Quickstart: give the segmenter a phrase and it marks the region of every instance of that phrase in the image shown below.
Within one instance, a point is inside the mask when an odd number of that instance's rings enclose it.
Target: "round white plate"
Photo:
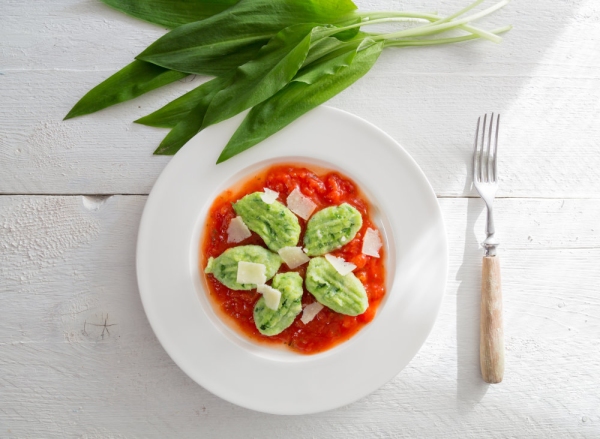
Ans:
[[[215,165],[218,156],[244,115],[205,129],[189,142],[168,164],[154,186],[144,209],[139,232],[137,251],[137,274],[141,298],[149,321],[163,347],[180,368],[199,384],[224,399],[249,409],[276,414],[307,414],[336,408],[350,403],[374,391],[400,372],[419,350],[433,326],[442,300],[447,273],[447,245],[443,221],[436,197],[425,176],[410,156],[391,138],[376,127],[353,115],[327,107],[318,107],[260,144],[224,163]],[[311,164],[336,169],[354,179],[370,199],[387,247],[387,292],[374,320],[351,339],[326,352],[307,356],[254,343],[225,324],[215,313],[206,295],[204,281],[198,270],[199,239],[205,216],[216,196],[226,188],[257,170],[278,162]]]

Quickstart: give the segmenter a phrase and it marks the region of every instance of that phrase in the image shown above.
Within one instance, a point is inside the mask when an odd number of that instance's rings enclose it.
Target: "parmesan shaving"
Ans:
[[[238,262],[237,278],[237,282],[241,284],[254,284],[258,285],[263,284],[267,281],[266,274],[266,267],[264,264],[242,261]]]
[[[265,303],[267,307],[273,310],[277,310],[279,306],[281,298],[281,293],[279,290],[275,289],[268,285],[263,284],[257,286],[257,291],[262,294],[265,300]]]
[[[298,216],[304,220],[308,220],[316,208],[317,206],[311,199],[303,195],[299,189],[295,188],[290,194],[287,199],[287,205],[290,210]]]
[[[342,258],[334,256],[330,254],[326,254],[324,257],[335,269],[338,273],[344,276],[352,272],[352,271],[358,267],[354,264],[346,261]]]
[[[262,200],[267,204],[271,204],[278,198],[279,194],[279,193],[268,188],[264,188],[264,192],[260,195]]]
[[[251,236],[251,232],[250,231],[240,216],[237,216],[231,220],[227,230],[228,237],[227,240],[228,243],[238,243]]]
[[[362,252],[364,255],[380,258],[379,250],[382,246],[382,244],[378,231],[370,228],[368,228],[363,239]]]
[[[282,247],[278,252],[281,257],[288,267],[292,269],[296,268],[308,262],[311,259],[304,252],[301,247]]]
[[[314,302],[304,307],[301,319],[302,323],[307,324],[315,318],[318,313],[322,310],[324,306],[318,302]]]

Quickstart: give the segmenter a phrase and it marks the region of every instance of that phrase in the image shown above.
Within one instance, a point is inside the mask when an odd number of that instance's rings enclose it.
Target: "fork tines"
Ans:
[[[494,125],[494,113],[491,113],[488,124],[488,114],[484,115],[481,133],[481,138],[479,134],[481,122],[481,117],[478,118],[475,136],[473,159],[473,180],[480,182],[488,182],[495,183],[497,180],[497,154],[500,114],[497,115],[496,120]],[[495,131],[494,138],[491,137],[495,127]]]

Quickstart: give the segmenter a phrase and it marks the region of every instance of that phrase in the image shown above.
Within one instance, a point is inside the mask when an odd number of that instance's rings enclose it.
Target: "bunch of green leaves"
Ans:
[[[302,115],[344,90],[368,72],[375,63],[384,48],[446,44],[481,38],[499,43],[499,34],[509,30],[510,26],[488,31],[472,26],[471,22],[493,12],[509,2],[504,0],[480,12],[464,17],[466,13],[485,0],[477,0],[451,16],[408,12],[359,12],[352,0],[102,0],[110,6],[135,17],[173,29],[149,46],[130,64],[91,90],[74,106],[65,119],[88,114],[128,100],[193,74],[215,77],[136,122],[144,125],[171,129],[154,154],[173,155],[200,130],[251,109],[220,155],[218,164],[253,146],[281,129]],[[367,33],[360,30],[364,26],[397,21],[413,22],[417,24],[392,33]],[[465,35],[434,38],[430,36],[453,30]]]

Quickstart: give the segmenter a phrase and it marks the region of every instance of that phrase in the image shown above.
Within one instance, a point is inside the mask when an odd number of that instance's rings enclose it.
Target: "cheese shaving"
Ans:
[[[342,258],[336,257],[330,254],[326,254],[324,257],[335,269],[338,273],[344,276],[348,274],[358,267],[354,264],[346,261]]]
[[[307,263],[310,259],[302,249],[301,247],[282,247],[278,252],[281,257],[286,264],[291,269],[297,268],[297,267]]]
[[[237,216],[231,220],[227,230],[228,237],[227,240],[228,243],[238,243],[251,236],[251,232],[250,231],[240,216]]]
[[[304,307],[303,312],[301,318],[302,323],[307,324],[314,319],[319,312],[325,307],[318,302],[314,302]]]
[[[364,255],[380,258],[379,251],[382,246],[382,242],[380,237],[378,231],[370,228],[368,228],[363,239],[362,252]]]
[[[265,305],[269,308],[273,310],[277,310],[279,306],[281,298],[281,293],[279,290],[275,289],[268,285],[263,284],[257,286],[257,291],[263,295],[265,301]]]
[[[271,204],[278,198],[279,194],[279,193],[268,188],[264,188],[264,192],[260,195],[262,200],[267,204]]]
[[[263,284],[267,281],[266,274],[266,267],[264,264],[242,261],[238,262],[237,278],[237,282],[241,284],[254,284],[258,285]]]
[[[287,199],[287,205],[290,210],[298,216],[304,220],[308,220],[316,208],[317,206],[311,199],[303,195],[299,189],[295,188],[290,194]]]

